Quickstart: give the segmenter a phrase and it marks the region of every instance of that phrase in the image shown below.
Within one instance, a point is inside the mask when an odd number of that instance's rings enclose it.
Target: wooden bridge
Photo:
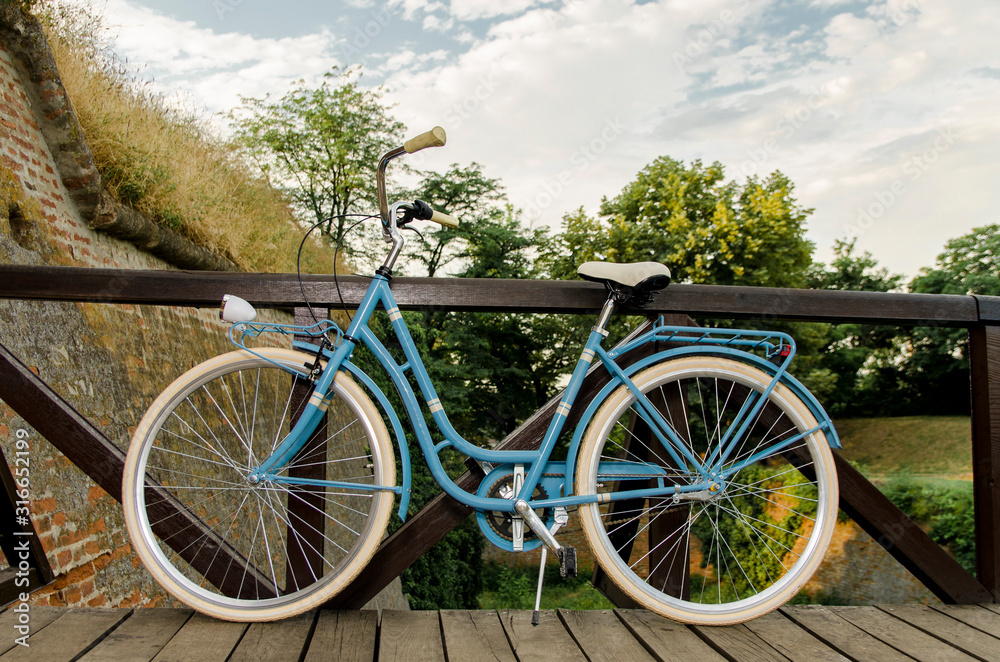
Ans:
[[[282,622],[251,625],[218,621],[181,609],[77,609],[38,607],[32,609],[30,647],[18,646],[10,635],[0,638],[0,660],[112,662],[312,662],[321,660],[399,662],[513,662],[519,660],[644,662],[678,660],[760,662],[813,662],[830,660],[959,662],[1000,661],[1000,606],[953,605],[934,607],[910,605],[883,607],[838,607],[790,606],[745,624],[725,627],[683,626],[641,610],[545,611],[538,626],[530,625],[531,611],[448,611],[434,612],[321,610]],[[12,633],[16,615],[9,611],[0,615],[0,633]]]
[[[691,323],[687,315],[767,321],[780,319],[876,324],[963,327],[968,329],[971,370],[972,440],[977,556],[977,573],[969,574],[850,465],[837,455],[842,509],[945,603],[963,605],[990,604],[995,606],[940,611],[906,607],[905,614],[916,614],[960,632],[981,627],[956,615],[996,626],[992,611],[1000,598],[1000,297],[895,294],[685,285],[672,285],[641,313],[669,315],[671,324]],[[169,272],[0,265],[0,298],[121,304],[216,307],[224,292],[241,296],[260,308],[292,309],[304,316],[303,291],[316,308],[340,305],[330,276],[306,276],[302,291],[294,275]],[[0,344],[0,398],[112,496],[120,500],[123,452]],[[549,313],[592,313],[604,302],[604,289],[593,283],[571,282],[396,278],[393,287],[401,308],[415,310],[494,311]],[[455,650],[448,642],[449,623],[465,619],[474,633],[501,632],[511,651],[551,630],[594,659],[604,659],[585,648],[587,619],[601,619],[646,650],[656,650],[635,623],[647,617],[623,610],[590,616],[575,612],[551,613],[544,629],[523,630],[520,613],[436,613],[408,616],[387,612],[376,632],[378,650],[411,643],[395,629],[418,626],[437,633],[437,651]],[[364,573],[328,606],[337,609],[359,609],[471,512],[442,493],[384,542]],[[870,618],[901,628],[900,612],[891,611],[811,610],[789,608],[780,615],[746,626],[718,631],[740,633],[725,635],[659,623],[656,628],[676,628],[715,648],[711,637],[765,637],[762,632],[779,627],[824,641],[828,647],[844,652],[801,621],[810,613],[852,633],[860,628],[871,638],[882,640],[864,627]],[[555,407],[549,404],[503,441],[500,447],[514,450],[536,444]],[[341,277],[341,293],[348,306],[358,303],[368,283],[366,277]],[[104,642],[115,642],[114,633],[154,617],[116,611]],[[322,623],[362,617],[332,612],[318,616],[299,646],[313,648]],[[35,586],[52,578],[44,554],[36,548],[32,571]],[[633,607],[597,574],[594,582],[621,608]],[[598,374],[590,375],[576,412],[601,385]],[[457,482],[472,492],[483,476],[472,469]],[[52,625],[79,618],[97,618],[102,612],[61,613]],[[13,536],[0,535],[6,555]],[[199,624],[196,616],[178,632]],[[480,630],[480,618],[492,628]]]

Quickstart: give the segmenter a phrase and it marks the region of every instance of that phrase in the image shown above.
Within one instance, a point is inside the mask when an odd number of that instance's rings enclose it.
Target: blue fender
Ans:
[[[728,347],[695,346],[691,345],[660,352],[638,361],[622,371],[630,377],[645,368],[665,360],[693,355],[712,356],[720,356],[751,365],[773,377],[779,368],[761,356]],[[598,408],[616,387],[622,386],[619,380],[611,380],[593,399],[583,414],[574,432],[567,456],[566,481],[572,489],[575,471],[575,462],[583,434]],[[780,377],[780,383],[789,388],[808,408],[819,424],[827,426],[825,432],[830,447],[839,450],[842,446],[831,419],[817,399],[796,379],[786,372]]]
[[[398,514],[401,520],[405,522],[411,493],[411,471],[409,451],[404,430],[400,419],[384,393],[372,379],[358,367],[348,361],[343,364],[342,369],[362,383],[375,398],[390,422],[396,436],[402,474],[402,489]],[[316,346],[307,342],[294,341],[293,347],[315,356]],[[327,359],[332,358],[332,353],[328,350],[323,351]]]

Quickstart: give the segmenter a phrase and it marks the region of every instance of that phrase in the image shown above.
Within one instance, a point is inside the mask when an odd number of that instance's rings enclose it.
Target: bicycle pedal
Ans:
[[[577,577],[577,557],[575,548],[564,546],[559,549],[557,553],[560,566],[560,577]]]

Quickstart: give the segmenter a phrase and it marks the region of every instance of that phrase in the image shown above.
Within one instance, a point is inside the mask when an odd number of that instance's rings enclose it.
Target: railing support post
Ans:
[[[1000,326],[981,325],[970,328],[969,336],[972,410],[972,435],[977,571],[979,580],[992,594],[994,602],[1000,602]]]

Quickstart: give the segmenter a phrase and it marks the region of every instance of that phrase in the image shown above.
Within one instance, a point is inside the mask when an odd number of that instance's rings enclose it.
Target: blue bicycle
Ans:
[[[838,485],[831,448],[840,446],[831,421],[815,398],[786,371],[795,353],[793,339],[782,333],[653,325],[614,348],[605,348],[606,326],[617,305],[641,306],[669,283],[669,269],[659,264],[586,263],[579,268],[581,277],[605,284],[608,294],[548,428],[535,450],[498,450],[470,444],[451,426],[392,294],[392,272],[405,243],[399,229],[422,219],[452,225],[456,221],[421,202],[387,204],[385,170],[393,158],[445,142],[439,127],[384,155],[378,167],[379,219],[389,249],[346,331],[327,319],[308,327],[261,323],[247,302],[227,296],[222,314],[239,349],[204,362],[179,377],[155,400],[136,430],[126,462],[123,490],[126,522],[136,553],[158,582],[173,596],[203,613],[230,620],[274,620],[322,605],[356,577],[384,538],[396,498],[399,517],[405,519],[410,495],[410,464],[403,422],[406,418],[434,477],[448,494],[473,509],[488,541],[512,553],[540,547],[556,555],[564,572],[575,573],[576,551],[559,543],[557,533],[576,517],[596,562],[625,595],[656,613],[684,622],[707,624],[737,623],[767,613],[794,597],[816,570],[831,538],[838,508]],[[439,455],[452,448],[478,461],[486,474],[475,494],[460,489],[445,472]],[[366,347],[390,377],[405,410],[398,413],[377,383],[351,359],[359,346]],[[565,422],[589,370],[605,371],[609,379],[570,430]],[[404,356],[397,360],[368,324],[377,311],[384,311]],[[618,359],[637,348],[647,348],[646,357],[623,367]],[[565,459],[552,458],[559,439],[569,442]],[[315,342],[287,344],[292,334],[310,336]]]

